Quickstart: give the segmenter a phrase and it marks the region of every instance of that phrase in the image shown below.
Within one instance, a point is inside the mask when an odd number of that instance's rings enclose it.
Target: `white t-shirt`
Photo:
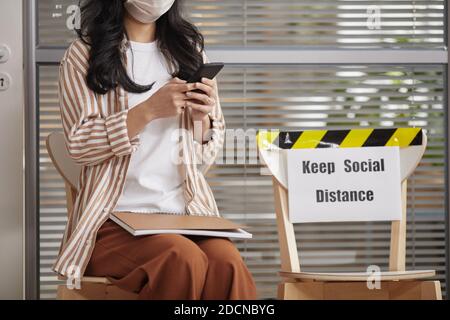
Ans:
[[[150,213],[162,212],[164,213],[185,214],[185,202],[183,194],[182,180],[176,163],[172,161],[174,149],[177,145],[174,139],[174,130],[179,129],[179,116],[175,117],[157,119],[150,122],[140,134],[140,147],[132,154],[124,185],[124,189],[115,207],[114,211],[126,211]],[[130,47],[127,52],[128,62],[127,68],[129,76],[138,84],[147,85],[156,82],[150,91],[140,94],[128,93],[129,110],[147,99],[172,78],[168,71],[166,61],[157,46],[157,41],[149,43],[130,42]]]

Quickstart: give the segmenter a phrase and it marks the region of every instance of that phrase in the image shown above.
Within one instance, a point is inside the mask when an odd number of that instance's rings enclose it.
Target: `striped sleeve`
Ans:
[[[211,128],[209,134],[211,138],[207,143],[202,144],[194,140],[194,145],[197,159],[202,159],[199,162],[199,170],[205,175],[209,169],[214,162],[216,158],[223,146],[225,133],[225,123],[223,115],[221,109],[220,103],[221,102],[217,101],[215,110],[210,114],[211,122]]]
[[[61,62],[60,66],[59,81],[59,91],[60,109],[66,144],[70,155],[78,164],[87,166],[101,163],[115,156],[123,156],[134,152],[139,144],[139,135],[130,140],[128,134],[127,121],[128,109],[108,116],[103,116],[100,110],[96,96],[94,92],[88,88],[86,81],[85,73],[82,68],[75,66],[66,55]]]
[[[200,171],[205,175],[209,169],[214,162],[220,150],[223,146],[225,133],[225,122],[220,102],[220,99],[217,99],[216,105],[214,109],[210,114],[211,124],[211,128],[209,133],[210,139],[208,142],[203,144],[199,143],[195,140],[194,141],[195,150],[197,159],[201,159],[199,166]],[[203,58],[205,63],[210,62],[204,51],[202,51]],[[217,87],[217,81],[214,79],[216,83],[216,96],[219,97],[219,93]]]

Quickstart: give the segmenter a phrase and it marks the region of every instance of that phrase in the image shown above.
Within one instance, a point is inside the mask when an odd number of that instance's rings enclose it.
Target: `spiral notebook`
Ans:
[[[157,213],[114,212],[110,215],[110,219],[130,233],[135,236],[158,234],[173,234],[196,235],[248,239],[252,238],[252,234],[244,230],[243,226],[221,217],[196,216],[188,215],[180,215]]]

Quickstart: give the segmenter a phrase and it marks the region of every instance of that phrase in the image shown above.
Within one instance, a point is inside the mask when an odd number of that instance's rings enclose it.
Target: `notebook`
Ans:
[[[110,215],[110,219],[130,233],[135,236],[158,234],[173,234],[196,235],[234,238],[243,239],[248,239],[252,238],[252,234],[244,230],[243,226],[221,217],[164,214],[123,212],[114,212]]]

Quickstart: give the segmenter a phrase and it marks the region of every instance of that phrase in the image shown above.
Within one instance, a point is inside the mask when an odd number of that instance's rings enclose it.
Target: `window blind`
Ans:
[[[440,65],[399,66],[387,65],[322,65],[306,66],[254,65],[250,66],[227,65],[219,78],[219,93],[228,128],[246,130],[266,128],[290,129],[307,128],[330,128],[419,126],[425,129],[429,138],[427,151],[408,185],[408,217],[407,266],[411,269],[436,269],[445,291],[445,184],[444,177],[446,133],[444,119],[444,67]],[[255,237],[250,240],[236,242],[256,281],[260,298],[272,298],[276,297],[277,272],[280,268],[279,251],[270,177],[261,175],[261,162],[252,160],[257,147],[250,140],[243,151],[237,145],[225,144],[222,154],[232,154],[237,160],[233,163],[220,163],[213,166],[207,177],[216,197],[222,215],[247,225]],[[42,65],[38,67],[39,117],[39,166],[40,296],[44,299],[54,299],[57,280],[50,268],[56,256],[66,220],[65,198],[63,181],[53,167],[45,149],[45,138],[51,131],[61,131],[57,92],[57,65]],[[375,264],[386,270],[388,262],[390,231],[388,223],[297,224],[295,228],[302,268],[306,271],[364,271],[368,265]]]
[[[381,48],[435,48],[444,46],[444,0],[314,0],[229,0],[225,1],[213,0],[186,0],[186,14],[198,26],[205,36],[207,45],[211,47],[249,46],[260,47],[273,46],[290,47],[294,46],[303,47]],[[74,37],[73,29],[77,22],[77,0],[40,0],[38,4],[38,35],[40,47],[64,46],[71,42]]]

